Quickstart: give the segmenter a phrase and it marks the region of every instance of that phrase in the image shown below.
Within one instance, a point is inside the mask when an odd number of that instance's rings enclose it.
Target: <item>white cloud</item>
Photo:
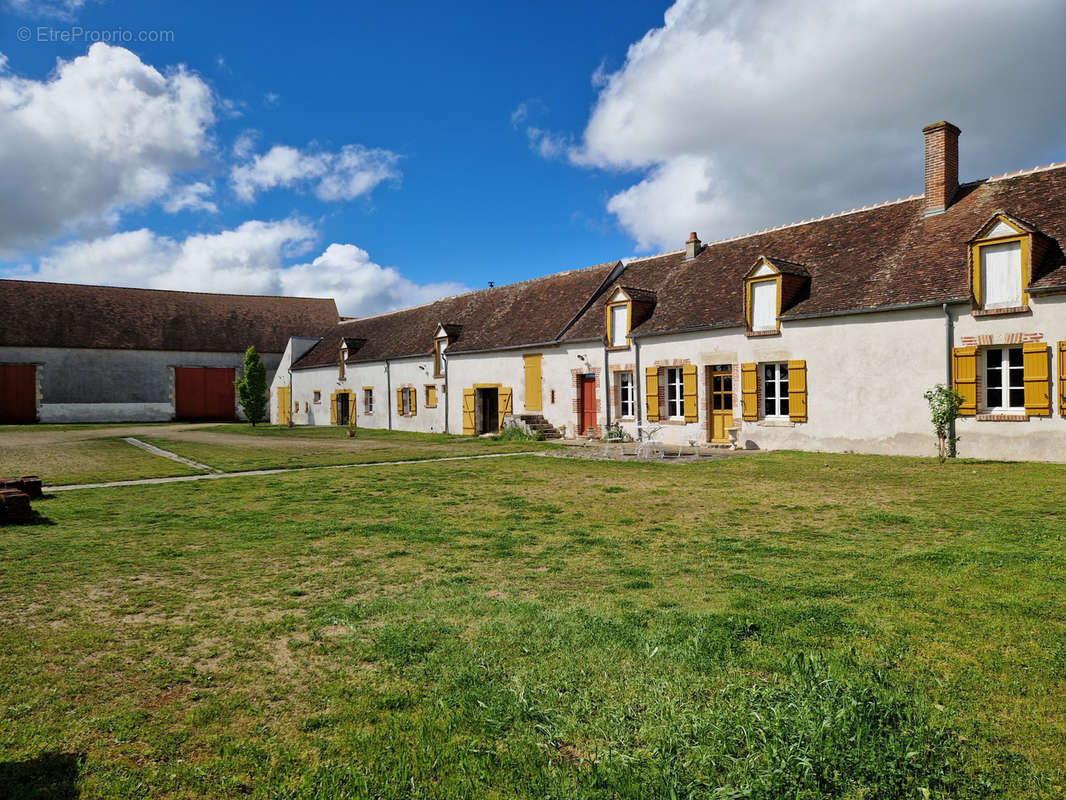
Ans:
[[[337,152],[303,151],[290,146],[276,145],[265,153],[231,169],[231,180],[235,193],[245,201],[252,201],[258,192],[275,188],[297,188],[310,187],[318,198],[325,201],[350,200],[368,193],[385,180],[397,180],[401,176],[396,166],[400,156],[387,150],[367,148],[360,145],[347,145]],[[245,155],[250,155],[250,141],[242,137],[235,146]]]
[[[234,229],[212,234],[195,234],[180,241],[142,229],[60,246],[40,259],[36,269],[19,269],[18,278],[181,290],[321,297],[334,297],[342,314],[367,315],[427,301],[466,290],[461,284],[446,282],[419,284],[403,276],[396,269],[375,264],[366,251],[351,244],[330,244],[323,253],[309,262],[291,264],[310,250],[318,232],[305,222],[293,218],[277,221],[248,221]]]
[[[214,213],[218,211],[217,204],[207,198],[215,191],[212,186],[203,182],[195,182],[183,186],[177,187],[163,203],[163,209],[169,213],[176,213],[182,210],[200,210]]]
[[[573,141],[569,135],[548,130],[528,123],[531,117],[543,113],[547,109],[540,100],[534,98],[521,102],[511,113],[511,124],[516,130],[524,127],[524,131],[531,150],[541,157],[549,160],[567,156],[573,148]]]
[[[5,0],[7,9],[19,15],[69,20],[73,19],[77,11],[85,4],[85,0]]]
[[[691,229],[707,240],[922,191],[922,125],[945,118],[962,127],[960,168],[964,181],[1063,158],[1061,77],[1066,71],[1066,50],[1059,41],[1066,26],[1066,5],[1059,0],[1019,0],[1008,7],[991,0],[826,0],[771,0],[756,4],[719,0],[679,0],[665,13],[665,23],[629,47],[623,67],[610,74],[599,68],[593,78],[600,90],[579,148],[568,151],[574,164],[646,172],[643,180],[610,198],[608,208],[642,247],[679,247]],[[1039,59],[1019,57],[1018,53],[1040,53]],[[546,155],[558,155],[550,138]],[[536,150],[543,139],[530,136]]]
[[[456,282],[441,282],[418,284],[404,277],[394,268],[381,266],[373,262],[366,251],[354,245],[333,243],[312,262],[294,266],[283,270],[281,278],[285,294],[334,297],[342,314],[357,316],[376,313],[426,302],[468,290],[464,285]]]
[[[164,74],[124,49],[99,43],[92,45],[85,56],[59,63],[55,72],[45,81],[28,80],[6,73],[0,75],[0,201],[5,211],[0,217],[0,250],[38,244],[67,230],[114,223],[122,209],[141,206],[169,195],[174,174],[197,167],[210,145],[208,131],[214,120],[211,90],[202,80],[181,67]]]

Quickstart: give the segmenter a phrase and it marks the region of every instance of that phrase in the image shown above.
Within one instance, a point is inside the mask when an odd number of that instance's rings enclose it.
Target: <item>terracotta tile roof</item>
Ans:
[[[453,353],[539,344],[556,340],[574,318],[580,314],[590,300],[606,289],[608,279],[621,265],[616,261],[508,285],[485,289],[439,300],[425,305],[341,323],[324,332],[321,341],[294,364],[294,370],[336,364],[342,338],[364,338],[366,342],[355,355],[349,355],[348,364],[428,354],[433,350],[435,332],[442,323],[449,332],[458,331],[449,342],[448,352]]]
[[[694,259],[686,261],[683,250],[629,262],[618,282],[624,285],[656,286],[657,303],[651,315],[633,330],[641,334],[717,326],[743,325],[743,277],[762,254],[778,265],[786,259],[810,276],[809,293],[783,314],[783,318],[970,298],[968,242],[995,213],[1002,212],[1026,222],[1047,239],[1034,270],[1033,290],[1066,286],[1066,263],[1061,246],[1066,240],[1066,169],[1059,166],[962,185],[949,208],[943,214],[922,218],[922,197],[916,197],[706,245]],[[603,336],[605,299],[601,296],[563,338],[570,339]]]
[[[263,353],[282,353],[290,336],[316,335],[339,320],[334,300],[328,299],[211,294],[13,280],[0,280],[0,346],[193,351],[198,352],[242,352],[251,344]]]

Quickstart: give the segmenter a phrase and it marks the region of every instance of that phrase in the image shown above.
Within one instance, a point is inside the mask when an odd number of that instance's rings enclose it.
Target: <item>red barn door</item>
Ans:
[[[12,364],[0,364],[0,423],[13,424],[33,423],[37,421],[36,396],[36,365]]]
[[[197,420],[233,420],[235,416],[234,368],[182,367],[175,367],[175,415],[176,419]]]

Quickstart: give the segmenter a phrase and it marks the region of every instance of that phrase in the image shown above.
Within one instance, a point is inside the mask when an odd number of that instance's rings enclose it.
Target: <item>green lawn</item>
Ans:
[[[61,441],[44,441],[47,437],[35,437],[41,441],[30,441],[27,436],[6,437],[0,432],[0,478],[32,474],[39,475],[47,485],[53,485],[199,474],[199,471],[177,462],[150,454],[117,438],[84,438],[66,437]]]
[[[532,441],[504,441],[446,434],[431,434],[359,429],[355,438],[348,438],[344,427],[294,427],[235,425],[222,425],[196,431],[195,438],[173,438],[164,434],[139,437],[144,441],[225,472],[275,468],[369,463],[558,449],[562,445]]]
[[[49,523],[0,531],[0,797],[54,797],[75,780],[81,797],[430,798],[1061,798],[1066,781],[1066,509],[1066,471],[1061,466],[774,453],[688,465],[609,463],[537,457],[383,467],[65,493],[36,504]]]

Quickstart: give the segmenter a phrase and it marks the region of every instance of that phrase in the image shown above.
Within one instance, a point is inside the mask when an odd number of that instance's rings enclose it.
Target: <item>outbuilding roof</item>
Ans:
[[[282,353],[291,336],[316,336],[339,320],[334,299],[200,293],[0,279],[0,346],[108,349],[165,350],[196,352],[241,352],[252,344],[262,353]]]
[[[294,370],[337,363],[342,338],[364,338],[366,342],[347,362],[354,363],[429,354],[433,351],[435,333],[442,324],[449,334],[448,353],[496,349],[553,342],[558,339],[594,298],[604,291],[609,281],[621,268],[620,262],[615,261],[507,285],[494,287],[442,299],[428,304],[370,317],[340,323],[325,331],[320,342],[294,364]]]

